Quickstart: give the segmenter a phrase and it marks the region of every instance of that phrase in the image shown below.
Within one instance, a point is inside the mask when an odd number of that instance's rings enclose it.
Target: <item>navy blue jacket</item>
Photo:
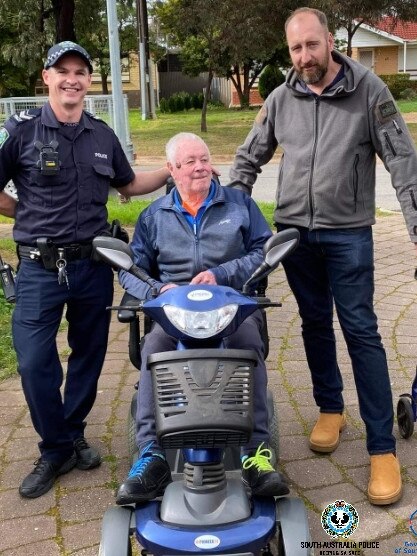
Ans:
[[[215,276],[218,284],[240,289],[263,260],[262,248],[265,242],[272,234],[267,222],[255,202],[247,194],[235,189],[222,187],[212,182],[215,189],[212,202],[207,206],[195,230],[190,224],[175,203],[174,190],[168,195],[158,199],[142,212],[136,225],[131,247],[134,254],[134,262],[155,279],[155,285],[158,291],[167,283],[182,285],[188,284],[195,275],[205,270],[210,270]],[[129,293],[140,299],[147,299],[150,294],[150,286],[125,272],[120,271],[120,282]]]
[[[88,241],[108,228],[106,205],[109,187],[123,187],[134,179],[134,173],[113,130],[104,122],[83,111],[79,125],[75,129],[65,128],[57,120],[48,102],[43,108],[33,109],[11,117],[0,130],[0,190],[4,189],[9,180],[13,180],[20,200],[17,205],[13,235],[16,242],[35,246],[37,237],[49,237],[58,244]],[[42,175],[38,163],[40,156],[39,144],[47,145],[57,140],[60,169],[56,175]]]

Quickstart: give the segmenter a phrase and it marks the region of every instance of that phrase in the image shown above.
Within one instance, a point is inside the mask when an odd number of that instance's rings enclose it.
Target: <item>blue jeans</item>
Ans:
[[[85,424],[84,420],[92,408],[96,396],[97,386],[107,347],[110,313],[105,307],[111,305],[113,296],[113,272],[109,266],[84,259],[68,263],[67,268],[70,287],[58,284],[57,273],[44,269],[39,262],[22,260],[17,274],[16,285],[17,300],[13,316],[13,337],[23,389],[34,427],[41,438],[39,446],[43,458],[52,462],[61,463],[73,453],[73,441],[83,435]],[[68,360],[65,388],[62,396],[60,390],[63,380],[63,372],[57,348],[56,337],[65,306],[68,325],[68,343],[71,350]]]
[[[360,413],[366,427],[368,453],[375,454],[395,452],[395,440],[393,436],[393,413],[392,396],[386,356],[378,330],[377,319],[373,306],[374,283],[373,240],[371,227],[350,229],[329,229],[311,230],[299,228],[301,236],[300,245],[283,263],[289,284],[297,301],[302,322],[302,336],[313,385],[313,395],[317,405],[323,413],[343,412],[344,404],[342,393],[343,383],[336,355],[336,344],[333,323],[333,308],[334,304],[350,357],[358,396]],[[278,229],[289,227],[278,224]]]
[[[253,433],[245,450],[250,451],[257,448],[263,442],[268,443],[269,439],[267,402],[267,374],[264,359],[264,346],[260,332],[262,325],[261,311],[256,311],[243,322],[235,333],[225,338],[225,347],[239,349],[251,349],[255,351],[258,357],[258,363],[254,371],[253,397],[254,423]],[[137,428],[136,441],[140,453],[150,441],[157,443],[155,423],[155,413],[151,373],[146,366],[148,355],[176,349],[177,340],[165,333],[160,324],[154,323],[152,329],[144,338],[144,343],[141,350],[142,362],[142,367],[140,375],[136,421]]]

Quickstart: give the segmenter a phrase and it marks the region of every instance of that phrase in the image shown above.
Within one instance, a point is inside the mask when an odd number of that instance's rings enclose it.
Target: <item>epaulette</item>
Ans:
[[[100,118],[94,114],[88,111],[89,110],[84,110],[84,113],[88,116],[95,120],[103,123],[107,125],[108,125],[106,121]]]
[[[12,115],[10,119],[16,124],[19,124],[29,120],[31,120],[35,118],[40,115],[42,109],[40,108],[31,108],[29,109],[20,111],[19,113],[14,113],[16,114]]]

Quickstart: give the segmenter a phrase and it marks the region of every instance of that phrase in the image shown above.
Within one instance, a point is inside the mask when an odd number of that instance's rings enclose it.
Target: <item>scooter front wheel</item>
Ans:
[[[397,406],[397,418],[399,430],[402,437],[406,439],[410,437],[413,433],[414,429],[414,414],[411,400],[411,396],[407,394],[402,394],[399,399]]]

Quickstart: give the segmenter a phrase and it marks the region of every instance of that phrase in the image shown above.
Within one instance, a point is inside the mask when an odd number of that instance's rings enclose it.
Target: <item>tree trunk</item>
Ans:
[[[102,94],[108,95],[109,94],[108,83],[108,74],[105,72],[101,72],[101,80],[102,90]]]
[[[207,83],[204,97],[202,110],[201,117],[201,132],[207,132],[207,120],[206,122],[207,107],[208,101],[210,97],[211,89],[211,85],[213,77],[213,71],[209,69]]]
[[[74,0],[52,0],[52,4],[55,22],[55,38],[57,43],[65,40],[76,41],[76,38],[74,26],[74,17],[75,7]]]

